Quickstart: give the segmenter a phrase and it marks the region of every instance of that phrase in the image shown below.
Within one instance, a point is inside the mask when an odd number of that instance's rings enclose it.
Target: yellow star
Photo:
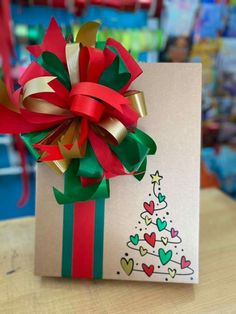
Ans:
[[[152,183],[158,183],[156,184],[160,185],[160,180],[164,178],[158,174],[160,173],[158,172],[157,170],[155,174],[152,174],[150,175],[152,179]]]

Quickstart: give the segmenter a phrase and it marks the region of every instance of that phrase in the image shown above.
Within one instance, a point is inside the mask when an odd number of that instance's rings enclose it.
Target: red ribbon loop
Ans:
[[[125,104],[129,105],[129,103],[128,99],[124,97],[124,96],[108,87],[96,83],[90,82],[80,82],[73,87],[70,93],[71,98],[72,97],[76,95],[80,95],[89,96],[101,100],[120,112],[123,113],[122,105]]]
[[[86,117],[90,120],[95,122],[99,121],[104,111],[105,107],[106,106],[102,103],[93,98],[87,96],[81,95],[77,95],[72,98],[70,109],[75,115]]]
[[[105,66],[104,53],[102,50],[96,48],[86,47],[82,47],[80,53],[79,59],[80,77],[80,81],[83,82],[87,81],[92,82],[98,82],[99,79],[104,70]]]

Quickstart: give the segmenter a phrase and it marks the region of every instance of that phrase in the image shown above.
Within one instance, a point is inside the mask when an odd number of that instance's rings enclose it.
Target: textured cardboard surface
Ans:
[[[134,88],[144,91],[148,109],[148,116],[140,120],[139,127],[154,138],[158,147],[156,155],[149,158],[146,175],[140,183],[132,177],[122,177],[113,179],[111,183],[111,197],[106,202],[103,277],[107,279],[166,281],[166,274],[159,274],[149,277],[142,271],[133,271],[129,277],[121,267],[120,261],[122,257],[128,259],[132,258],[136,263],[135,269],[142,269],[142,264],[158,266],[157,257],[149,255],[141,256],[139,252],[139,246],[132,248],[126,246],[130,236],[137,233],[141,236],[145,233],[157,232],[157,227],[153,225],[146,226],[139,215],[143,212],[143,203],[151,201],[153,194],[150,174],[154,174],[158,170],[163,179],[161,181],[161,193],[166,196],[168,204],[168,214],[165,218],[168,223],[169,229],[173,226],[181,236],[181,244],[173,249],[173,259],[179,259],[183,254],[191,263],[191,268],[195,271],[192,276],[178,276],[168,281],[194,283],[198,282],[199,196],[200,150],[201,91],[201,64],[141,64],[144,71],[142,76],[135,81]],[[35,270],[37,275],[50,276],[61,276],[61,261],[63,210],[56,202],[51,189],[54,185],[63,191],[63,177],[56,176],[47,166],[39,164],[37,174],[37,202]],[[159,243],[152,251],[158,250],[161,246],[167,250],[171,249],[170,244],[166,246]],[[161,266],[168,270],[168,265]],[[170,264],[172,271],[175,265]],[[180,269],[180,273],[185,272],[177,265]],[[159,235],[166,236],[165,232]],[[152,248],[147,247],[150,253]]]

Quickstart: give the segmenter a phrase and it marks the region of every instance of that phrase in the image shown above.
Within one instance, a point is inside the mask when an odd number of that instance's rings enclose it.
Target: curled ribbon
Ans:
[[[128,87],[142,72],[139,66],[121,44],[109,38],[106,42],[96,42],[96,34],[100,24],[96,22],[90,22],[83,25],[78,33],[75,43],[66,43],[55,20],[52,21],[41,45],[29,47],[30,52],[37,58],[30,65],[19,82],[21,87],[11,99],[16,99],[16,103],[12,102],[8,96],[4,85],[0,82],[0,119],[1,123],[0,128],[0,133],[21,133],[22,138],[30,151],[38,161],[45,162],[58,173],[64,173],[64,193],[54,188],[55,199],[61,204],[109,197],[109,179],[119,175],[132,175],[140,181],[146,172],[147,156],[156,152],[156,144],[149,136],[137,128],[138,119],[147,115],[144,92],[134,90],[128,91]],[[9,124],[3,119],[8,119]]]

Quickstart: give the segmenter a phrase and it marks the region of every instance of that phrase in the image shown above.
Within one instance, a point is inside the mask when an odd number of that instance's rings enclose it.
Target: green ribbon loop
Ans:
[[[138,129],[137,128],[133,134],[133,132],[129,132],[125,139],[124,139],[120,145],[116,146],[110,145],[111,150],[114,152],[125,167],[130,172],[134,171],[138,174],[134,174],[135,178],[140,181],[143,177],[145,173],[146,169],[147,162],[146,158],[148,154],[149,155],[155,154],[156,150],[156,143],[152,139],[152,138],[145,133]]]
[[[156,153],[157,147],[155,141],[148,135],[144,132],[137,128],[134,133],[130,133],[130,136],[137,140],[138,141],[142,144],[148,147],[149,148],[149,152],[148,155],[154,155]]]
[[[131,75],[129,71],[119,53],[116,48],[109,46],[105,46],[105,42],[98,42],[96,46],[100,49],[104,50],[105,47],[111,50],[116,56],[112,63],[108,66],[102,74],[99,80],[99,83],[112,89],[118,91],[130,81]]]
[[[78,171],[80,160],[75,158],[71,163],[68,169],[64,175],[64,193],[53,187],[54,194],[56,199],[59,204],[67,204],[75,202],[90,200],[93,200],[101,198],[107,198],[110,196],[109,181],[105,179],[97,183],[94,183],[85,187],[82,186],[80,177],[75,175]]]
[[[71,90],[71,85],[69,75],[63,64],[59,58],[54,54],[48,51],[44,51],[37,60],[37,63],[40,65],[51,74],[54,76],[56,76],[61,83],[69,90]]]
[[[134,137],[133,138],[130,131],[124,140],[123,140],[121,144],[117,146],[111,145],[110,146],[111,149],[122,163],[129,172],[136,171],[140,166],[147,155],[149,151],[149,148],[141,143]]]
[[[78,176],[80,176],[92,178],[101,178],[103,174],[103,170],[100,164],[97,159],[90,143],[88,141],[85,157],[80,159],[79,169],[77,173]]]

